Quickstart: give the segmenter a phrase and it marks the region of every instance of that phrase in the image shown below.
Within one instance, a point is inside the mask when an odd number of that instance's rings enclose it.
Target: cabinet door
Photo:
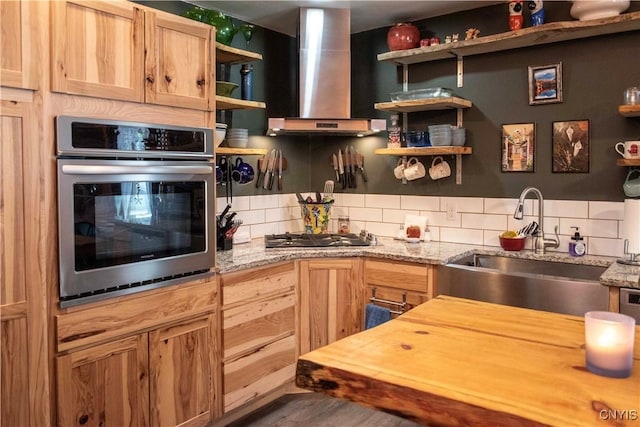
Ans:
[[[215,104],[215,43],[213,27],[183,18],[159,13],[147,12],[145,16],[145,42],[146,48],[145,71],[145,92],[146,102],[164,105],[203,110],[215,110]]]
[[[299,336],[300,355],[360,331],[363,323],[363,303],[364,293],[362,277],[362,261],[358,259],[321,259],[321,260],[300,261],[300,289],[299,293],[300,327]]]
[[[47,366],[47,350],[46,281],[41,280],[41,268],[45,263],[39,250],[43,229],[42,219],[37,212],[42,203],[41,175],[33,171],[39,171],[41,143],[39,131],[40,122],[36,117],[37,108],[32,103],[3,101],[0,105],[1,116],[0,121],[0,400],[2,408],[0,412],[0,426],[13,426],[45,425],[49,423],[49,376]]]
[[[149,337],[150,397],[150,426],[205,425],[212,419],[213,397],[213,384],[212,377],[214,356],[213,337],[214,314],[205,317],[150,332]]]
[[[4,86],[29,89],[36,89],[36,79],[38,67],[42,67],[41,62],[41,55],[38,48],[39,46],[35,32],[37,27],[35,23],[38,14],[37,10],[38,2],[25,0],[21,1],[0,1],[0,21],[2,29],[2,36],[0,40],[2,55],[0,55],[0,84]]]
[[[148,426],[149,395],[148,380],[148,350],[147,333],[71,353],[57,358],[58,426],[103,426],[107,427],[134,426]]]
[[[55,1],[51,3],[52,17],[52,91],[103,98],[139,102],[143,102],[144,30],[144,13],[132,3],[120,2]]]

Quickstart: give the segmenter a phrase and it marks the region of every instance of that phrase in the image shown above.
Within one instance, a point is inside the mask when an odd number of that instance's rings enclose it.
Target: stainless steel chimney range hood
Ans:
[[[324,135],[365,136],[386,130],[386,119],[351,119],[351,92],[350,9],[333,9],[301,8],[299,30],[299,118],[269,118],[267,134],[271,136],[286,134],[309,135],[319,134]]]

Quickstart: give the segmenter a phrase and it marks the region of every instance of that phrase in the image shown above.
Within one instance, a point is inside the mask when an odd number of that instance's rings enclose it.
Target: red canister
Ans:
[[[390,28],[387,37],[388,48],[392,51],[409,49],[418,47],[420,42],[420,33],[417,27],[410,23],[399,23]]]

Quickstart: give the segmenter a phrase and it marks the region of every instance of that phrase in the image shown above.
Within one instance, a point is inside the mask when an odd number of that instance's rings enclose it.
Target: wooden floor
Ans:
[[[317,393],[304,393],[300,394],[288,394],[242,419],[228,425],[228,427],[354,427],[417,427],[419,424],[388,414],[339,399],[333,398]]]

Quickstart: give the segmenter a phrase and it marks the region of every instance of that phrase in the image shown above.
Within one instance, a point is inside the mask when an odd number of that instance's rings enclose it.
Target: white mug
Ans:
[[[415,156],[409,159],[404,170],[404,175],[406,179],[410,181],[418,179],[424,177],[426,174],[426,170],[424,166]]]
[[[404,172],[406,165],[403,159],[398,159],[397,165],[394,169],[394,176],[398,179],[403,179],[404,177]]]
[[[640,141],[626,141],[624,142],[619,142],[615,145],[615,149],[617,153],[627,159],[633,159],[640,158]]]

